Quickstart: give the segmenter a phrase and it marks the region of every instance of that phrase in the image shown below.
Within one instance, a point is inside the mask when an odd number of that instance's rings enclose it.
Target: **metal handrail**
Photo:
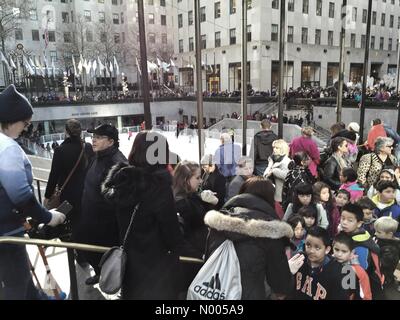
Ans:
[[[4,243],[11,244],[16,244],[23,245],[27,244],[34,245],[38,245],[50,247],[57,247],[88,251],[103,253],[112,248],[108,247],[94,245],[86,244],[70,242],[66,242],[53,240],[33,239],[24,238],[18,237],[6,236],[8,237],[0,237],[0,244]],[[191,257],[181,256],[180,255],[179,260],[183,262],[196,263],[203,263],[205,262],[201,259]]]

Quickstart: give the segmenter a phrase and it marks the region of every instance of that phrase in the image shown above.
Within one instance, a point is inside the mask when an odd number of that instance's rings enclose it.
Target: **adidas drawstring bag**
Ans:
[[[241,300],[242,291],[240,269],[239,261],[235,250],[233,242],[229,240],[225,240],[212,254],[200,270],[189,287],[187,295],[187,300]]]

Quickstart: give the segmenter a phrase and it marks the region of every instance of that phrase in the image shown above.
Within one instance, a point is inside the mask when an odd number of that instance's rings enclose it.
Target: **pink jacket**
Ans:
[[[353,202],[357,201],[359,198],[363,197],[363,193],[364,189],[357,184],[357,182],[350,182],[341,185],[340,188],[341,189],[347,190],[350,194],[351,196],[350,201]]]
[[[298,152],[303,151],[307,153],[311,159],[312,160],[309,165],[309,169],[313,176],[317,176],[317,165],[319,164],[320,160],[320,155],[316,142],[312,140],[312,138],[305,137],[303,136],[299,136],[301,137],[294,138],[291,143],[290,146],[290,155],[292,159],[294,155],[294,154]]]

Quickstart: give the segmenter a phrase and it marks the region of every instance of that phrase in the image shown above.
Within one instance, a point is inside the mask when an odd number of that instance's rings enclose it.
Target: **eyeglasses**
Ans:
[[[392,148],[393,148],[393,145],[389,145],[385,147]]]
[[[26,128],[30,126],[31,125],[31,121],[28,121],[27,120],[23,121],[24,123],[24,128]]]

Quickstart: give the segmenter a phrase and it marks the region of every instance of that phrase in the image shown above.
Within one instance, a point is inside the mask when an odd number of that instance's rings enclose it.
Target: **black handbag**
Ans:
[[[115,294],[121,289],[125,273],[127,258],[127,254],[125,250],[125,245],[127,241],[128,236],[132,228],[135,215],[136,215],[139,205],[138,203],[134,208],[129,225],[125,234],[123,242],[120,247],[115,246],[105,252],[100,261],[99,266],[101,269],[99,281],[99,286],[102,291],[107,294]]]

